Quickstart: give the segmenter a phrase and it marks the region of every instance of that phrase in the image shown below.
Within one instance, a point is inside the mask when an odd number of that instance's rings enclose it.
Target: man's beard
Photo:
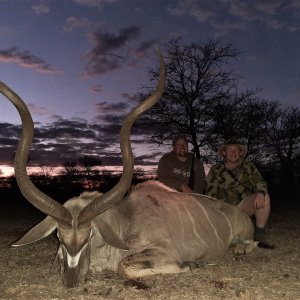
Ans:
[[[186,158],[188,153],[186,152],[180,152],[176,155],[183,158]]]

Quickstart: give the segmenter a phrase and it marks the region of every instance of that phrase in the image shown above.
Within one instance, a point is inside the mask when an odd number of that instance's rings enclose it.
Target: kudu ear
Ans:
[[[60,261],[63,255],[62,253],[61,246],[62,245],[60,245],[57,252],[55,257],[52,263],[51,270],[50,268],[50,273],[56,273],[54,272],[58,272],[56,271],[60,269]]]
[[[29,244],[44,238],[51,234],[57,227],[57,223],[52,217],[48,216],[45,219],[36,225],[31,229],[20,239],[11,245],[13,247],[23,246],[24,245]]]
[[[101,235],[104,241],[111,246],[122,250],[129,250],[128,246],[126,245],[124,241],[122,241],[112,229],[112,227],[106,222],[99,217],[97,217],[92,221],[92,225],[97,232],[97,233]]]

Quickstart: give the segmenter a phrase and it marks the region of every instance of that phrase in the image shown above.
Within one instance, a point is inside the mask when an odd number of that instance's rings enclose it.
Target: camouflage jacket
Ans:
[[[226,168],[224,163],[219,163],[213,166],[210,170],[208,174],[207,179],[206,194],[212,197],[216,198],[221,199],[233,205],[237,205],[244,197],[257,192],[267,193],[267,184],[264,180],[262,176],[253,163],[247,161],[243,161],[241,165],[235,169],[229,170]]]

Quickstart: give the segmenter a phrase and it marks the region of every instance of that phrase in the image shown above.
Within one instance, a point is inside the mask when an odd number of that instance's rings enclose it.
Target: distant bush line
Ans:
[[[69,176],[65,175],[52,176],[38,175],[30,176],[33,183],[42,191],[57,201],[63,203],[69,199],[77,196],[84,191],[91,190],[97,190],[104,193],[112,188],[118,181],[120,177],[120,174],[106,173],[87,177],[80,175]],[[300,189],[298,184],[294,183],[289,183],[281,180],[277,170],[267,169],[262,166],[259,166],[262,173],[268,184],[273,206],[300,206]],[[0,177],[0,189],[1,205],[27,205],[27,202],[20,193],[16,180],[14,176],[8,177]],[[150,178],[147,175],[139,174],[134,174],[132,183],[136,184]],[[154,176],[150,179],[156,179]]]

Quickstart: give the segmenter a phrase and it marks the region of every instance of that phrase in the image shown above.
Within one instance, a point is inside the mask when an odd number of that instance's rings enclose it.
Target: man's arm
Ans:
[[[254,192],[259,193],[266,195],[268,192],[268,188],[267,183],[259,171],[255,166],[254,164],[249,162],[249,164],[251,175],[250,177],[252,182]]]
[[[212,166],[208,174],[206,182],[206,195],[216,198],[218,198],[218,184],[219,186],[218,179],[218,173],[215,167],[216,166]]]

